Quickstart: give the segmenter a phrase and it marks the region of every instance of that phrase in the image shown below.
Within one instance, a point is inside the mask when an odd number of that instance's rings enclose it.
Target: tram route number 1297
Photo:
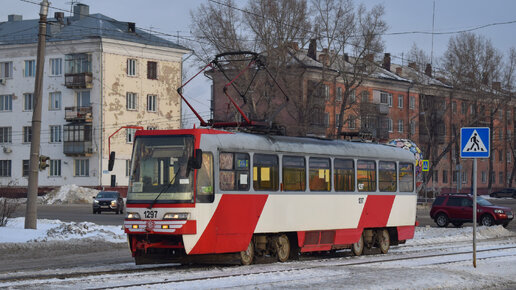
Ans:
[[[156,218],[157,216],[157,211],[144,211],[144,217],[147,218]]]

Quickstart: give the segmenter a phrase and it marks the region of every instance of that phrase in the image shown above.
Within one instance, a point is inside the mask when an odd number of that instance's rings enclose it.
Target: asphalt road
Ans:
[[[101,225],[122,225],[126,213],[118,215],[113,212],[104,212],[100,214],[92,214],[92,206],[89,204],[76,204],[72,205],[38,205],[38,219],[56,219],[67,222],[82,222],[86,221]],[[418,206],[417,215],[417,220],[420,226],[425,226],[429,225],[436,228],[435,222],[430,218],[429,213],[431,204],[427,206]],[[506,198],[502,198],[498,199],[494,198],[488,200],[495,204],[510,207],[516,214],[516,199]],[[25,212],[25,207],[21,206],[15,213],[14,217],[24,216]],[[506,229],[516,232],[516,221],[513,220]],[[471,226],[471,223],[467,224],[464,226]]]

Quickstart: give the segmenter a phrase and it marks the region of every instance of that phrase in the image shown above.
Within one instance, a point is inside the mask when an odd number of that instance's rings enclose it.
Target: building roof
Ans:
[[[76,11],[74,16],[59,18],[49,18],[47,28],[47,42],[53,42],[75,40],[94,38],[107,38],[138,43],[179,49],[184,50],[188,49],[176,43],[142,30],[134,26],[134,23],[118,21],[102,14],[89,14],[88,10],[82,12],[79,16]],[[39,19],[21,20],[21,16],[13,15],[9,15],[9,21],[4,22],[0,22],[0,45],[26,44],[37,43],[38,39],[38,31]],[[88,6],[83,4],[78,4],[82,6]]]

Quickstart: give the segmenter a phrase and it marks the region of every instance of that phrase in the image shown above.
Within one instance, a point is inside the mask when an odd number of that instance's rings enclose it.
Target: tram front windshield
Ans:
[[[135,141],[133,152],[128,192],[127,199],[127,203],[144,203],[156,201],[156,203],[193,203],[193,169],[188,167],[188,161],[193,155],[193,148],[194,140],[193,136],[138,136]]]

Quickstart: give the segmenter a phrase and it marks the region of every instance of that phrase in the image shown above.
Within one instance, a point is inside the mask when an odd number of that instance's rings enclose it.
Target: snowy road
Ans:
[[[387,255],[373,253],[359,257],[352,257],[348,251],[343,251],[332,257],[323,255],[313,256],[304,256],[298,261],[292,261],[285,263],[259,264],[244,267],[240,266],[183,266],[177,265],[155,266],[136,266],[130,262],[107,261],[103,264],[75,267],[59,267],[45,268],[43,260],[39,267],[17,271],[8,271],[0,272],[0,288],[5,287],[16,289],[75,288],[83,289],[100,288],[128,288],[139,289],[143,287],[155,289],[226,288],[307,288],[390,289],[409,288],[413,289],[440,288],[478,288],[508,289],[516,287],[516,234],[499,226],[487,228],[481,226],[477,234],[479,241],[477,248],[477,268],[472,268],[471,239],[471,227],[459,229],[417,228],[415,239],[404,245],[393,247]],[[91,248],[93,255],[98,244]]]

